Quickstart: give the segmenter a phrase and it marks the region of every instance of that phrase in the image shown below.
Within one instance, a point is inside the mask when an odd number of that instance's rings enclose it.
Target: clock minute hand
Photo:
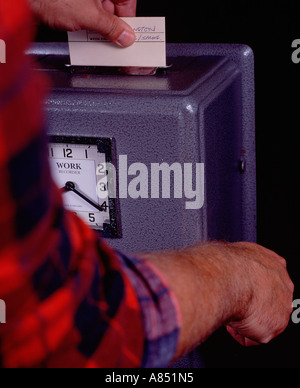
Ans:
[[[92,206],[96,208],[98,211],[102,212],[104,211],[103,208],[88,198],[83,194],[77,190],[75,185],[73,182],[69,181],[70,182],[66,182],[65,186],[61,189],[64,191],[71,191],[73,192],[84,200]]]

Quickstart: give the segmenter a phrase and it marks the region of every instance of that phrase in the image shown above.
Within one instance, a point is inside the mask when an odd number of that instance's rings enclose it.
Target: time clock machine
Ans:
[[[108,242],[114,249],[129,253],[178,249],[206,240],[249,241],[256,242],[257,236],[255,120],[254,97],[254,58],[252,50],[248,46],[237,44],[167,44],[168,69],[159,69],[156,75],[146,76],[132,76],[122,75],[114,68],[78,68],[70,70],[66,65],[69,61],[68,43],[41,43],[34,46],[30,53],[38,59],[43,69],[52,80],[53,89],[45,102],[45,110],[48,119],[49,157],[54,178],[62,192],[66,207],[84,220],[89,225],[100,233],[109,238]],[[151,165],[164,164],[181,166],[183,172],[185,165],[204,165],[204,186],[203,207],[196,209],[186,209],[186,198],[139,195],[110,197],[110,189],[118,185],[117,189],[122,188],[124,183],[118,175],[125,167],[121,165],[116,178],[110,179],[107,164],[119,159],[121,155],[127,158],[129,179],[141,164],[149,173],[145,183],[155,192],[163,191],[161,187],[150,186]],[[210,357],[206,357],[202,346],[175,365],[187,367],[213,366],[216,355],[227,364],[235,357],[222,342]],[[174,173],[170,171],[170,193],[174,193],[177,185],[181,184],[184,189],[184,180],[174,179]],[[196,180],[191,178],[189,186],[196,185]]]

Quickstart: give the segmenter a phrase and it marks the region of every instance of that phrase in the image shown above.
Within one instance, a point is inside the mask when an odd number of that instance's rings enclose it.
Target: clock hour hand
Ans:
[[[88,203],[102,213],[104,210],[102,206],[100,206],[88,198],[83,194],[76,189],[75,183],[68,181],[62,189],[63,193],[64,192],[72,191],[73,192]]]

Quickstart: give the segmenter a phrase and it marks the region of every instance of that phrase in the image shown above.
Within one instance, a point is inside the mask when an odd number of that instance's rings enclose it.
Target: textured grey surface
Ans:
[[[122,238],[108,241],[115,248],[128,252],[177,248],[208,239],[216,239],[256,241],[256,182],[255,159],[254,78],[254,63],[252,50],[242,45],[172,44],[167,46],[168,60],[174,66],[166,72],[160,72],[155,76],[135,77],[120,75],[114,69],[90,70],[82,69],[71,75],[63,65],[68,62],[67,46],[63,44],[50,44],[35,46],[30,52],[38,56],[42,65],[53,80],[54,89],[45,106],[48,117],[49,134],[54,135],[105,137],[113,137],[116,141],[117,155],[128,155],[128,164],[142,162],[150,168],[151,163],[205,163],[205,206],[200,210],[185,210],[185,199],[120,199],[120,212],[122,228]],[[201,351],[197,350],[180,362],[177,366],[203,366]],[[246,166],[245,173],[240,173],[241,163]]]

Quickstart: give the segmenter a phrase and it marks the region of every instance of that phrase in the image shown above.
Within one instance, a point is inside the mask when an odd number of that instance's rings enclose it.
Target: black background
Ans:
[[[300,257],[299,252],[300,230],[298,221],[299,211],[299,185],[300,109],[300,64],[296,65],[291,60],[293,40],[300,39],[300,6],[299,1],[284,0],[218,1],[205,0],[176,2],[163,0],[158,1],[140,0],[138,7],[138,16],[166,16],[167,24],[167,41],[174,43],[241,43],[249,45],[253,49],[255,56],[257,153],[258,195],[258,237],[259,243],[275,251],[287,259],[289,272],[296,286],[294,299],[300,298]],[[209,340],[206,346],[216,350],[214,357],[216,366],[260,367],[300,367],[300,325],[291,323],[286,332],[268,345],[250,349],[242,349],[229,338],[223,346],[223,351],[235,355],[227,359],[220,355],[218,360],[218,333]],[[66,40],[66,33],[52,31],[44,26],[40,26],[37,41],[49,40],[54,41]]]

